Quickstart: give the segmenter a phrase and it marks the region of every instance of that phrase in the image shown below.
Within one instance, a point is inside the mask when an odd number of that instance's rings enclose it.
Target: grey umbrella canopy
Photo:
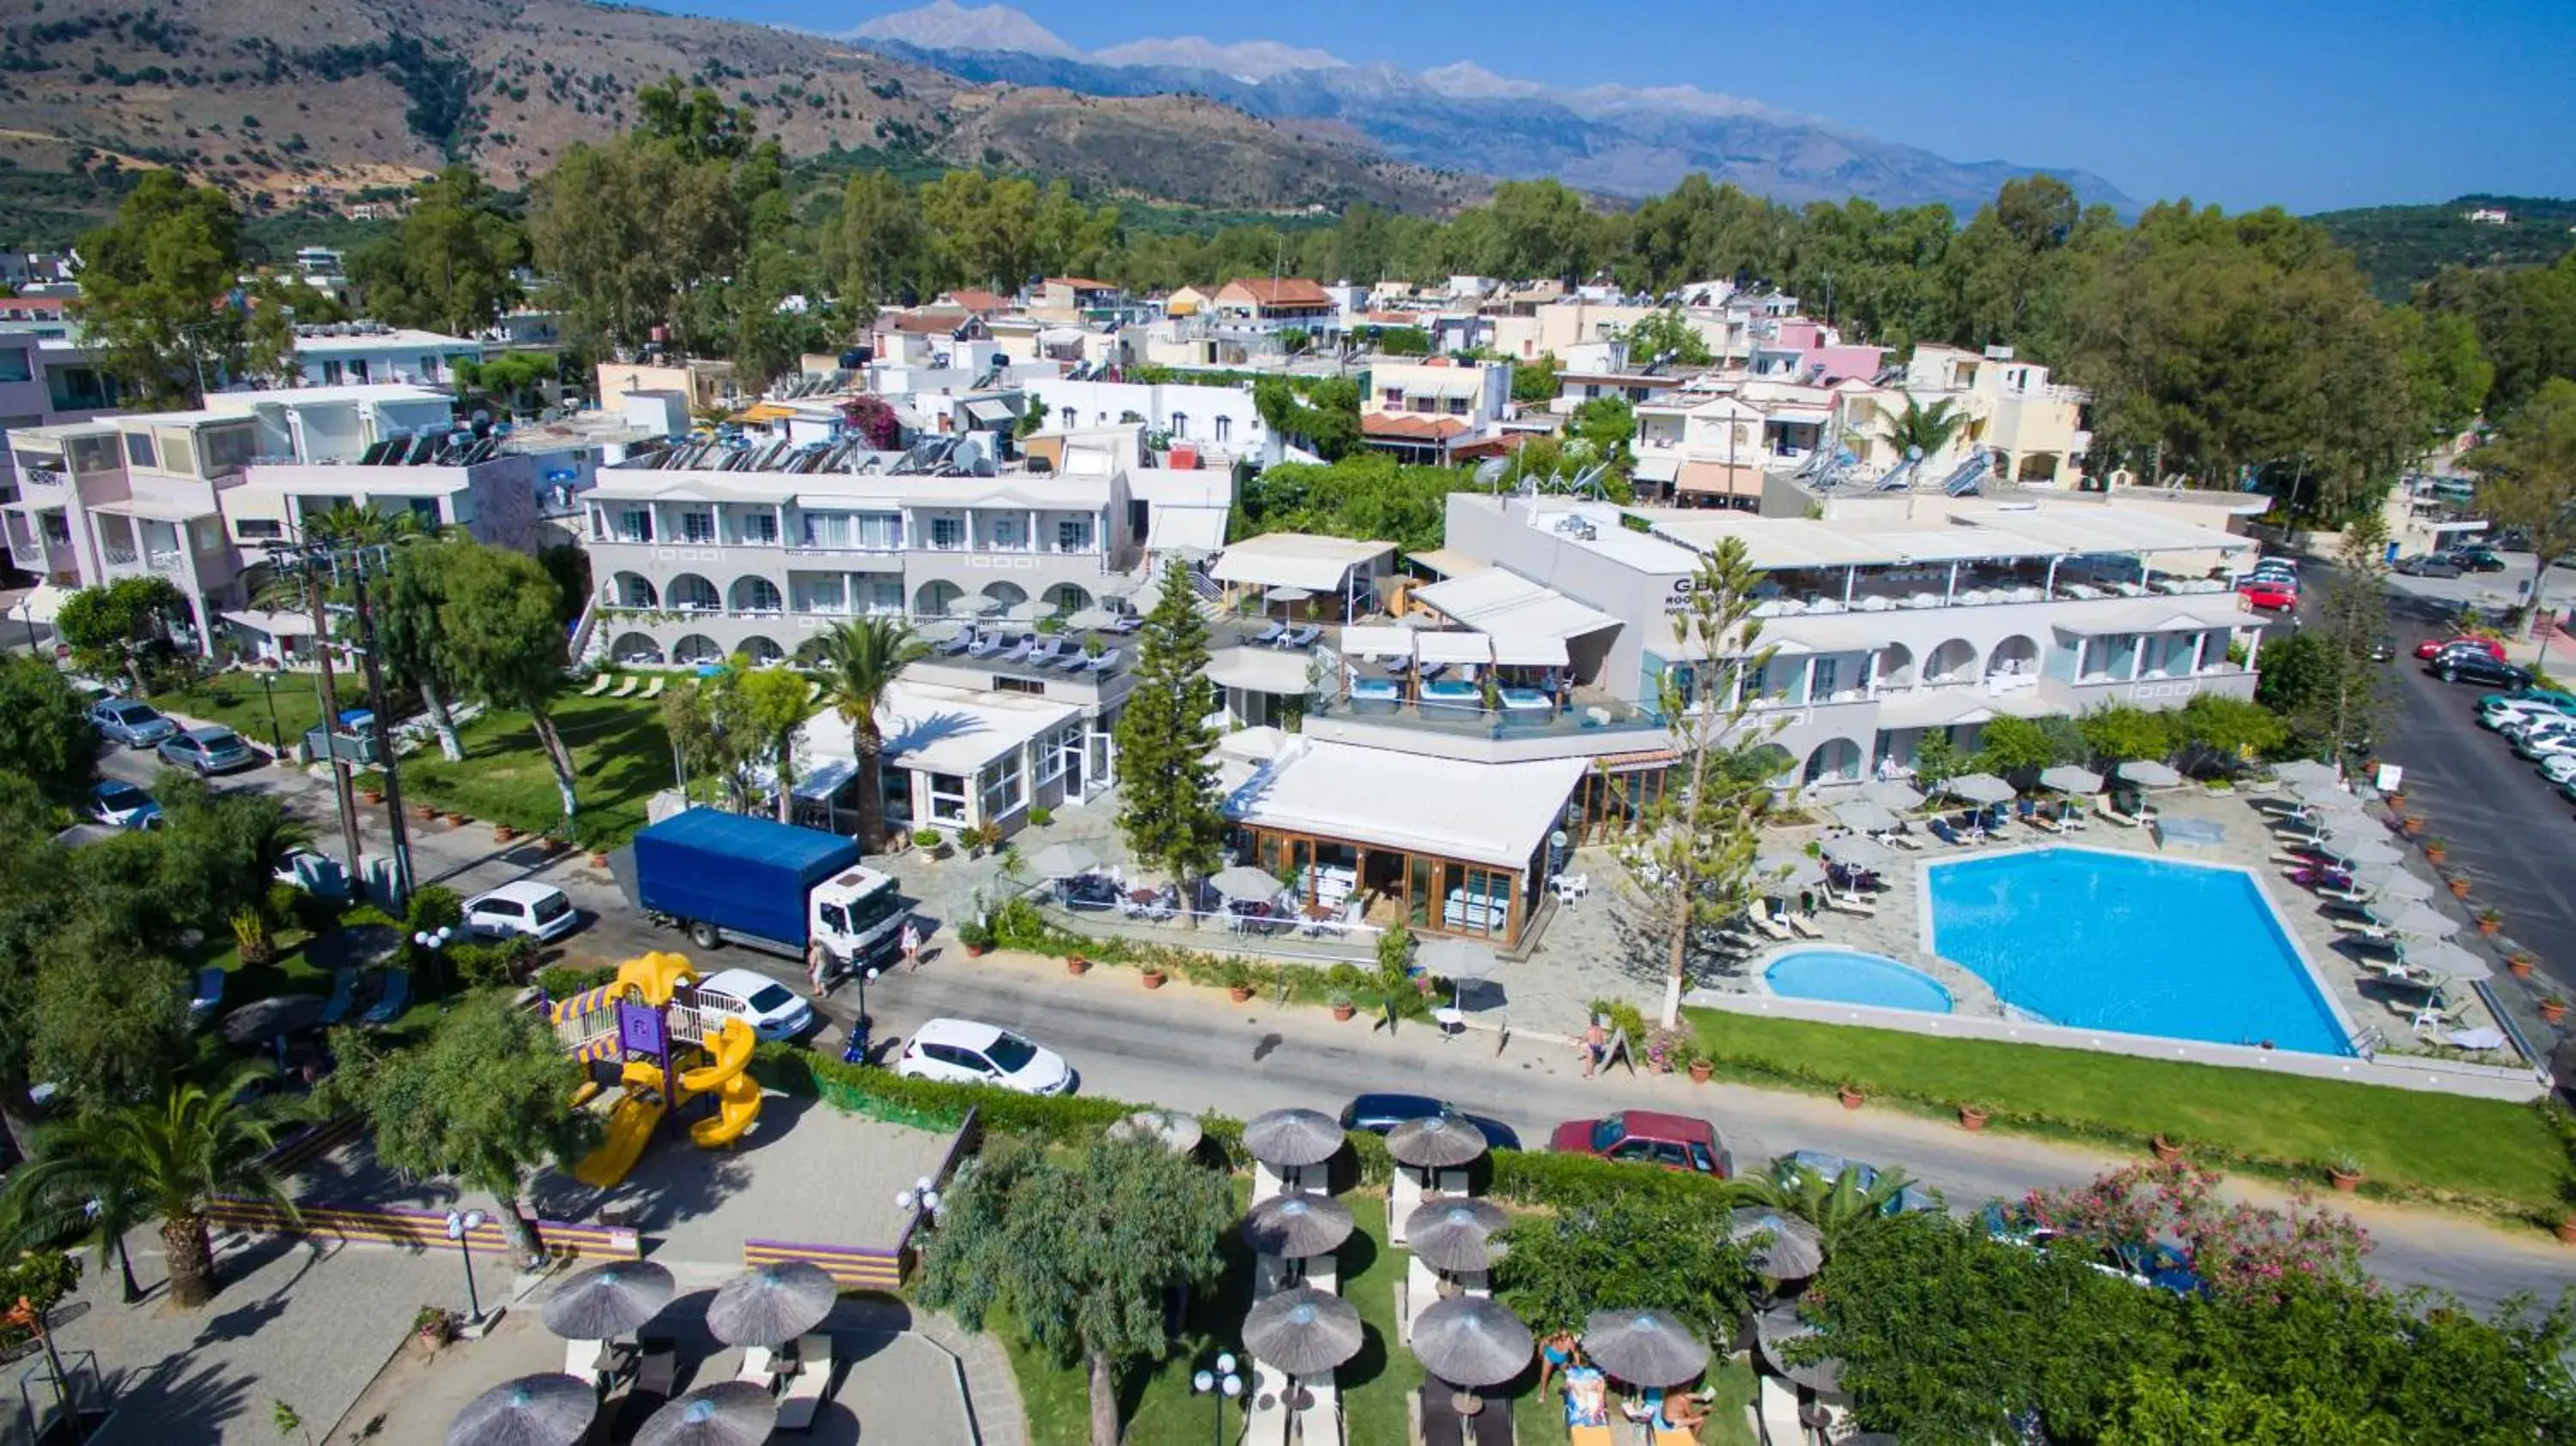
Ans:
[[[670,1401],[645,1422],[633,1439],[636,1446],[761,1446],[776,1428],[777,1407],[766,1386],[734,1379],[703,1386]]]
[[[1442,1168],[1466,1165],[1486,1153],[1487,1141],[1482,1130],[1462,1116],[1443,1114],[1403,1121],[1388,1132],[1385,1145],[1390,1156],[1400,1164],[1417,1168]]]
[[[1285,604],[1291,604],[1312,599],[1316,594],[1308,589],[1291,585],[1282,585],[1269,588],[1264,595],[1266,601]]]
[[[2386,864],[2358,870],[2353,876],[2355,883],[2390,901],[2405,900],[2424,901],[2432,899],[2438,890],[2436,885],[2393,864]]]
[[[1738,1243],[1753,1242],[1747,1260],[1754,1272],[1774,1280],[1802,1280],[1812,1277],[1824,1263],[1821,1238],[1813,1225],[1792,1215],[1762,1207],[1746,1207],[1731,1211],[1729,1238]]]
[[[1034,878],[1051,881],[1085,874],[1098,868],[1101,862],[1093,852],[1077,844],[1055,843],[1041,849],[1027,860],[1028,873]]]
[[[1038,599],[1029,599],[1007,607],[1005,617],[1014,621],[1033,622],[1055,615],[1059,610],[1056,604]]]
[[[568,1339],[604,1339],[634,1332],[661,1311],[673,1297],[675,1285],[669,1270],[649,1261],[614,1261],[582,1271],[568,1279],[547,1298],[542,1309],[543,1322],[552,1333]]]
[[[1944,793],[1976,803],[1988,805],[2011,801],[2016,792],[2010,783],[1992,774],[1974,773],[1950,779],[1941,787]]]
[[[1104,608],[1095,606],[1077,610],[1066,619],[1066,627],[1080,631],[1096,630],[1115,626],[1118,620],[1116,614]]]
[[[2339,781],[2339,774],[2330,766],[2311,760],[2300,759],[2280,763],[2274,767],[2274,775],[2286,784],[2313,783],[2333,784]]]
[[[1810,886],[1824,881],[1824,871],[1816,859],[1804,854],[1786,855],[1765,853],[1757,856],[1755,866],[1758,881],[1765,888],[1792,889]]]
[[[1203,1126],[1195,1116],[1175,1111],[1143,1110],[1129,1115],[1111,1125],[1106,1133],[1115,1138],[1142,1138],[1158,1140],[1174,1153],[1185,1154],[1197,1148],[1203,1137]]]
[[[522,1377],[502,1383],[473,1399],[454,1418],[446,1435],[447,1446],[572,1446],[586,1434],[597,1411],[598,1395],[593,1385],[568,1374],[552,1373]]]
[[[1491,974],[1497,964],[1492,947],[1478,940],[1448,936],[1436,936],[1421,941],[1415,952],[1415,961],[1425,973],[1445,979],[1483,978]]]
[[[1331,1196],[1291,1192],[1264,1199],[1249,1211],[1242,1224],[1242,1234],[1258,1253],[1291,1258],[1305,1258],[1331,1253],[1348,1239],[1356,1225],[1350,1208]]]
[[[1605,1371],[1636,1386],[1669,1387],[1690,1380],[1705,1370],[1710,1356],[1707,1342],[1676,1317],[1655,1309],[1597,1312],[1588,1319],[1581,1340],[1585,1352]]]
[[[1833,1392],[1840,1388],[1841,1361],[1829,1357],[1801,1365],[1784,1360],[1785,1348],[1794,1342],[1820,1334],[1815,1328],[1799,1317],[1794,1306],[1782,1306],[1762,1313],[1755,1318],[1757,1344],[1761,1355],[1776,1371],[1802,1386],[1821,1392]]]
[[[706,1313],[709,1330],[718,1340],[730,1345],[776,1348],[815,1328],[830,1312],[839,1292],[836,1280],[821,1268],[805,1260],[767,1263],[727,1280],[717,1291]]]
[[[1003,611],[1006,605],[998,599],[979,594],[962,596],[951,602],[946,610],[953,616],[978,617],[988,616]]]
[[[2320,846],[2331,855],[2356,868],[2396,863],[2403,857],[2397,850],[2382,840],[2345,831],[2340,834],[2331,830]]]
[[[1244,1146],[1255,1158],[1274,1166],[1300,1167],[1324,1163],[1340,1151],[1345,1139],[1343,1127],[1331,1117],[1309,1108],[1285,1108],[1269,1111],[1247,1122],[1243,1131]]]
[[[2403,951],[2403,962],[2410,966],[2424,969],[2454,981],[2471,981],[2489,978],[2494,973],[2490,964],[2460,945],[2445,940],[2409,947]]]
[[[1260,869],[1245,865],[1235,865],[1220,871],[1208,880],[1209,886],[1229,900],[1249,902],[1269,899],[1280,893],[1284,887],[1279,880]]]
[[[324,1002],[320,996],[308,994],[271,996],[242,1006],[226,1016],[221,1027],[225,1037],[235,1044],[250,1044],[276,1037],[318,1022]]]
[[[1900,813],[1908,812],[1922,807],[1926,800],[1923,793],[1899,779],[1883,779],[1863,784],[1860,791],[1863,798]]]
[[[2069,794],[2088,795],[2100,792],[2104,781],[2100,775],[2088,769],[2073,765],[2058,765],[2044,769],[2039,776],[2040,784],[2052,790]]]
[[[2457,933],[2461,926],[2459,922],[2423,900],[2394,901],[2384,909],[2374,908],[2373,912],[2385,927],[2400,933],[2426,938],[2448,938]]]
[[[1444,1382],[1471,1388],[1498,1386],[1515,1378],[1528,1366],[1535,1348],[1531,1330],[1507,1307],[1487,1296],[1463,1294],[1438,1300],[1421,1311],[1412,1327],[1411,1348],[1430,1375]]]
[[[1340,1296],[1302,1285],[1272,1294],[1253,1304],[1242,1326],[1242,1343],[1253,1356],[1290,1376],[1315,1376],[1331,1371],[1356,1355],[1363,1341],[1363,1326],[1356,1307]]]
[[[2142,787],[2157,788],[2178,786],[2183,780],[2179,772],[2167,764],[2156,760],[2127,760],[2115,765],[2114,773],[2122,780]]]
[[[1508,1225],[1508,1216],[1490,1201],[1473,1197],[1441,1197],[1426,1200],[1412,1211],[1405,1220],[1406,1248],[1427,1264],[1444,1271],[1467,1272],[1490,1270],[1503,1252],[1492,1237]]]
[[[1820,846],[1827,857],[1846,868],[1882,871],[1892,867],[1897,857],[1891,849],[1869,838],[1857,836],[1824,840]]]
[[[1843,826],[1864,833],[1879,833],[1895,828],[1899,822],[1895,814],[1883,805],[1869,799],[1863,798],[1839,804],[1832,811],[1835,820]]]

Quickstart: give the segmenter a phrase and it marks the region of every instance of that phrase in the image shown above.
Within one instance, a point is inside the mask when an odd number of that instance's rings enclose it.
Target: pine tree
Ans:
[[[1140,635],[1134,686],[1117,726],[1121,804],[1118,827],[1137,859],[1166,868],[1183,882],[1214,869],[1225,826],[1209,753],[1215,740],[1204,720],[1216,708],[1214,688],[1203,672],[1208,659],[1208,632],[1184,569],[1178,563],[1165,568],[1159,595]]]

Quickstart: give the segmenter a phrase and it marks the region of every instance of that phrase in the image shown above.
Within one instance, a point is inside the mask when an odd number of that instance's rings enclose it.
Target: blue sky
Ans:
[[[1468,59],[1502,74],[1563,85],[1690,83],[1802,112],[1962,160],[1998,159],[2092,169],[2141,200],[2184,195],[2237,208],[2278,202],[2299,212],[2348,205],[2442,200],[2467,192],[2576,196],[2576,0],[1979,0],[1972,4],[1858,0],[1822,7],[1739,0],[1488,0],[1470,10],[1391,7],[1382,0],[1305,0],[1290,6],[1184,0],[1028,0],[1017,7],[1085,51],[1140,37],[1198,34],[1223,42],[1268,38],[1413,69]],[[838,31],[910,5],[909,0],[656,0],[669,9]]]

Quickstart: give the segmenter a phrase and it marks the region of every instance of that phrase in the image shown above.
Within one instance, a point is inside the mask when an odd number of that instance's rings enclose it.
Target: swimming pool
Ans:
[[[2346,1028],[2323,995],[2253,878],[2241,870],[2073,848],[2052,848],[1927,865],[1932,951],[1983,978],[2005,1004],[2055,1025],[2334,1055],[2351,1054]]]
[[[1926,974],[1884,956],[1840,949],[1811,949],[1784,954],[1765,967],[1764,978],[1772,993],[1786,997],[1936,1013],[1951,1013],[1954,1001],[1945,987]]]

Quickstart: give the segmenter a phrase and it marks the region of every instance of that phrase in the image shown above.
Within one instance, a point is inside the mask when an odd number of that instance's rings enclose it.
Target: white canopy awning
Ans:
[[[1499,665],[1566,667],[1570,660],[1564,639],[1553,635],[1518,633],[1508,634],[1499,633],[1491,635],[1493,661]]]
[[[1341,635],[1340,652],[1346,657],[1369,658],[1411,658],[1414,654],[1415,631],[1400,626],[1384,625],[1354,625],[1344,629]]]
[[[310,617],[299,613],[242,609],[223,612],[221,616],[223,620],[271,637],[310,637],[314,631]]]
[[[1217,686],[1280,695],[1302,694],[1309,689],[1309,654],[1257,647],[1236,647],[1213,651],[1204,673]]]
[[[1492,638],[1481,632],[1427,631],[1415,634],[1415,656],[1420,663],[1465,664],[1482,665],[1492,661]]]
[[[1565,639],[1620,625],[1620,619],[1501,568],[1493,568],[1422,587],[1413,594],[1420,602],[1465,625],[1496,633],[1551,636]]]
[[[1159,503],[1151,505],[1146,547],[1151,551],[1160,552],[1187,549],[1213,553],[1223,546],[1229,509],[1222,506],[1205,507]]]
[[[1395,551],[1395,544],[1290,533],[1272,533],[1244,540],[1227,547],[1208,575],[1221,583],[1302,587],[1319,594],[1343,592],[1353,568],[1362,568]]]

